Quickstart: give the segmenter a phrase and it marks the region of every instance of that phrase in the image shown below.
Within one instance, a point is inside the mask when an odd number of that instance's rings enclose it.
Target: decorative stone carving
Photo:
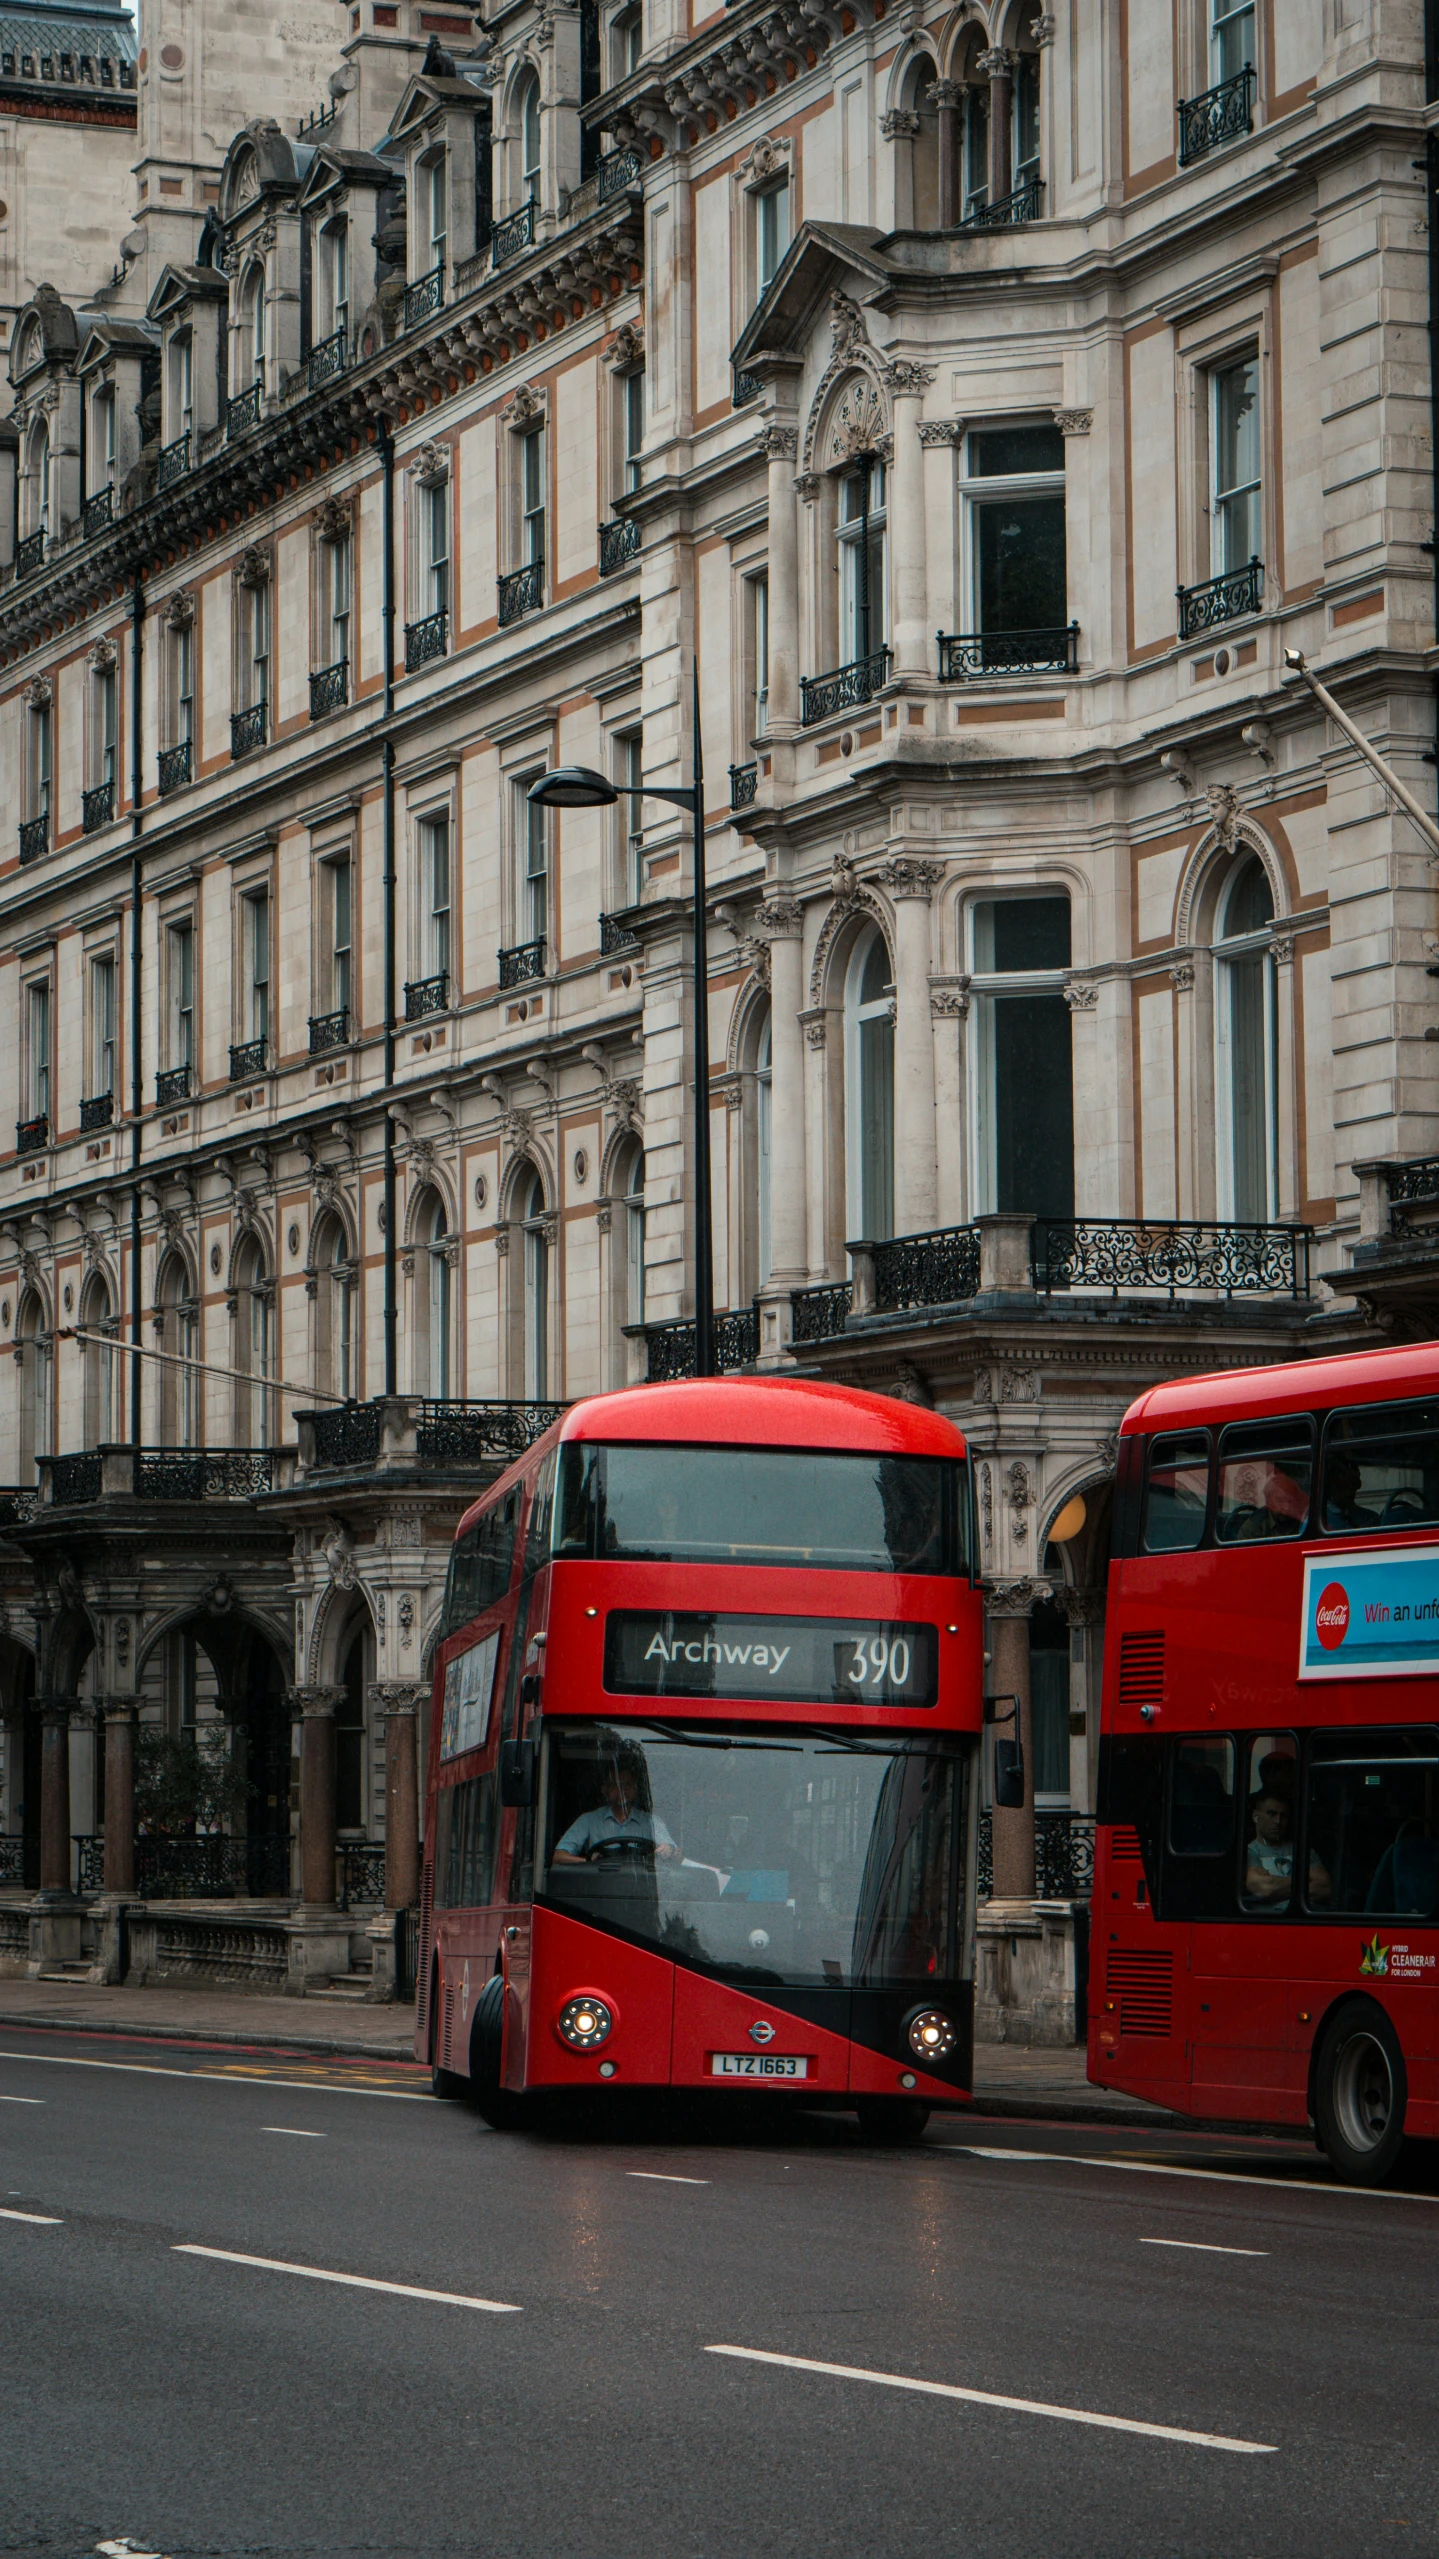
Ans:
[[[326,498],[313,514],[312,521],[318,539],[328,543],[344,542],[351,537],[353,526],[352,506],[348,500],[333,495]]]
[[[831,419],[825,449],[826,468],[839,468],[858,457],[875,453],[888,425],[883,403],[873,383],[866,376],[859,376],[845,388]]]
[[[764,428],[761,438],[761,448],[768,459],[795,459],[798,449],[798,427],[770,424]]]
[[[897,1365],[897,1380],[892,1392],[894,1398],[931,1410],[934,1400],[928,1381],[912,1361],[901,1359]]]
[[[993,1499],[991,1467],[985,1462],[979,1469],[980,1510],[982,1542],[987,1549],[993,1542]],[[988,1385],[987,1373],[982,1373],[986,1390]],[[980,1382],[977,1378],[976,1391]]]
[[[893,398],[918,397],[933,383],[936,377],[934,369],[909,360],[897,360],[883,367],[881,378],[885,388]]]
[[[876,875],[885,885],[896,900],[916,898],[929,902],[933,892],[943,881],[945,874],[943,864],[900,857],[893,857],[880,866]]]
[[[772,898],[763,905],[757,919],[757,930],[770,940],[800,937],[803,928],[804,908],[798,899]]]
[[[812,472],[805,472],[796,475],[793,484],[797,495],[806,503],[812,503],[818,494],[820,483],[818,475]]]
[[[966,84],[946,79],[941,79],[928,85],[925,92],[927,102],[942,111],[957,108],[962,102],[966,93]]]
[[[617,331],[604,352],[604,361],[609,368],[620,373],[634,370],[645,361],[645,340],[643,326],[637,323],[625,322]]]
[[[1053,412],[1054,423],[1064,436],[1086,436],[1092,431],[1093,409],[1083,408],[1057,409]]]
[[[864,319],[859,306],[843,292],[836,290],[831,296],[832,360],[849,358],[861,351],[870,352]]]
[[[1240,812],[1236,793],[1232,785],[1224,783],[1207,786],[1205,794],[1215,835],[1220,846],[1228,852],[1234,849]]]
[[[88,664],[97,673],[113,672],[117,663],[117,653],[113,643],[107,637],[101,637],[89,651]]]
[[[1048,1596],[1049,1584],[1043,1580],[1027,1578],[986,1582],[984,1586],[986,1616],[990,1618],[1027,1619],[1037,1602]]]
[[[1054,41],[1057,30],[1057,19],[1054,13],[1046,12],[1037,16],[1030,22],[1029,34],[1036,47],[1042,49],[1051,45]]]
[[[407,461],[406,470],[418,486],[428,489],[443,485],[449,479],[451,458],[448,444],[432,439],[425,441]],[[525,396],[522,390],[516,399]]]
[[[883,139],[890,142],[914,138],[920,130],[920,117],[915,110],[903,108],[891,108],[883,112],[880,119],[880,128]]]
[[[931,1017],[936,1020],[947,1019],[962,1020],[967,1018],[970,1004],[968,983],[932,989],[930,1001]]]
[[[1015,1460],[1008,1467],[1005,1480],[1005,1495],[1010,1507],[1012,1535],[1016,1542],[1023,1542],[1028,1536],[1028,1511],[1033,1497],[1028,1470],[1022,1460]]]
[[[607,1235],[612,1231],[612,1201],[607,1197],[600,1197],[596,1203],[596,1225],[599,1233]]]
[[[494,1242],[497,1255],[502,1258],[508,1255],[510,1247],[510,1232],[508,1224],[497,1224],[494,1235]]]
[[[192,594],[185,590],[177,590],[168,597],[162,609],[162,617],[167,626],[175,631],[191,627],[195,618],[195,602]]]
[[[1063,988],[1064,999],[1072,1013],[1088,1012],[1096,1009],[1098,1001],[1098,986],[1092,980],[1072,980],[1066,982]]]
[[[986,78],[992,80],[1012,77],[1016,61],[1016,54],[1012,49],[1001,46],[994,46],[976,56],[975,68]]]
[[[261,545],[250,545],[243,550],[236,574],[237,582],[244,589],[258,589],[270,584],[273,563],[269,547]]]
[[[1171,982],[1178,992],[1187,993],[1193,989],[1195,982],[1195,967],[1192,960],[1185,959],[1177,962],[1170,969]]]
[[[827,1019],[824,1010],[815,1010],[804,1013],[801,1017],[807,1045],[816,1050],[825,1049],[827,1033]]]
[[[963,438],[964,421],[958,418],[921,421],[918,428],[919,441],[922,447],[957,446]]]
[[[53,685],[48,675],[38,675],[31,680],[25,691],[25,699],[30,709],[40,711],[50,709],[53,701]]]
[[[1271,957],[1276,966],[1287,966],[1292,962],[1294,953],[1294,942],[1291,934],[1278,934],[1271,941],[1269,947]]]
[[[761,135],[746,159],[740,162],[735,172],[736,179],[743,187],[756,188],[764,186],[774,179],[789,173],[792,160],[793,146],[788,136]]]

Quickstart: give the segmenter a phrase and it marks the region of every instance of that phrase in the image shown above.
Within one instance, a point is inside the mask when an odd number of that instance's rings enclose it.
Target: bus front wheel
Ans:
[[[898,2146],[917,2141],[923,2133],[929,2118],[930,2109],[918,2100],[879,2098],[859,2098],[855,2103],[861,2134],[869,2143]]]
[[[515,2130],[526,2120],[525,2100],[504,2088],[501,2080],[504,2009],[504,1978],[496,1974],[486,1983],[476,2004],[470,2043],[471,2076],[467,2089],[480,2116],[495,2130]]]
[[[1391,2174],[1403,2146],[1407,2095],[1407,2076],[1401,2046],[1388,2016],[1374,2003],[1356,1998],[1337,2010],[1324,2029],[1315,2066],[1315,2122],[1319,2144],[1338,2174],[1349,2182],[1377,2186]]]

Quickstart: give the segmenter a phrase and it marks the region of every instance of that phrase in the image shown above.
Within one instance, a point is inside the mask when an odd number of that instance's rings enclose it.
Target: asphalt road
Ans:
[[[1439,2553],[1439,2388],[1434,2355],[1439,2179],[1424,2158],[1406,2190],[1371,2197],[1336,2189],[1304,2144],[950,2119],[906,2154],[870,2150],[844,2120],[695,2124],[584,2139],[491,2134],[465,2108],[429,2101],[412,2071],[13,2029],[0,2034],[0,2550],[70,2559],[118,2544],[176,2559],[200,2553],[483,2555],[483,2559],[934,2559],[1282,2559]]]

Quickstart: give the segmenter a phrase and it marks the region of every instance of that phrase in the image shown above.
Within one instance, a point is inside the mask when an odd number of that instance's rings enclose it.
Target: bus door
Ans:
[[[498,1708],[517,1607],[513,1581],[522,1492],[517,1485],[493,1511],[483,1514],[457,1546],[447,1595],[446,1624],[458,1627],[442,1647],[433,1865],[435,1943],[442,1995],[436,2057],[462,2075],[468,2068],[468,2023],[480,1991],[496,1965],[500,1921],[495,1906],[501,1828],[498,1771],[501,1718]]]
[[[1304,2094],[1305,2058],[1289,2038],[1291,1933],[1284,1923],[1291,1907],[1296,1750],[1292,1734],[1183,1737],[1173,1745],[1164,1907],[1191,1918],[1190,2011],[1191,2077],[1195,2110],[1219,2115],[1252,2113],[1255,2095],[1289,2113],[1288,2096]]]

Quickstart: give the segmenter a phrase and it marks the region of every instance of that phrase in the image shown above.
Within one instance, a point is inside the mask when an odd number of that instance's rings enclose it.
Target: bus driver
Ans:
[[[606,1852],[633,1844],[636,1849],[664,1859],[675,1859],[680,1852],[662,1820],[654,1812],[638,1808],[645,1769],[637,1753],[622,1751],[606,1767],[602,1781],[603,1802],[581,1814],[564,1833],[552,1852],[553,1863],[577,1865],[592,1862]]]

